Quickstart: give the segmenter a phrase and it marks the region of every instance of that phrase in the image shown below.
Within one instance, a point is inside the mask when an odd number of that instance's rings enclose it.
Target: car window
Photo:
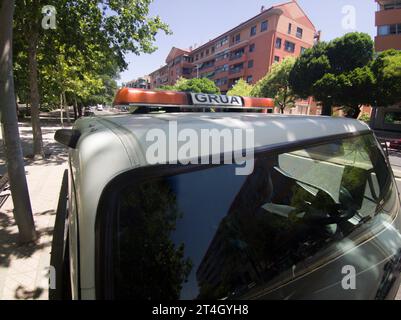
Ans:
[[[396,197],[388,197],[388,193],[395,190],[384,158],[374,138],[368,134],[289,152],[274,154],[257,154],[253,173],[248,176],[235,176],[235,165],[225,165],[160,177],[135,179],[135,170],[109,195],[115,209],[114,218],[112,257],[113,297],[125,299],[219,299],[248,298],[277,285],[280,281],[292,279],[307,269],[310,260],[340,240],[350,236],[362,225],[381,210],[386,201],[395,201]]]

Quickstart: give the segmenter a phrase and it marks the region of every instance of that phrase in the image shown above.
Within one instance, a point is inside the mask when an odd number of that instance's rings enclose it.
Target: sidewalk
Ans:
[[[392,169],[395,177],[401,179],[401,151],[396,152],[394,151],[390,151],[389,154],[389,158]]]
[[[16,243],[18,232],[12,213],[13,204],[10,196],[0,210],[0,299],[48,299],[48,268],[50,264],[50,254],[53,228],[58,199],[63,173],[66,168],[67,150],[53,140],[54,132],[61,127],[53,123],[43,123],[42,129],[44,145],[46,154],[50,154],[47,159],[33,162],[26,158],[26,173],[36,228],[39,237],[37,243],[29,246],[18,246]],[[32,154],[31,140],[32,134],[30,123],[20,123],[20,132],[24,155]],[[1,141],[0,152],[0,173],[4,173],[5,169],[3,145]]]

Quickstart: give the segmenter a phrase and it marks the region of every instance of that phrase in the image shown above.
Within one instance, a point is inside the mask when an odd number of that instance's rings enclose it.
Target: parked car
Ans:
[[[97,105],[96,110],[99,111],[103,111],[103,106],[101,105]]]
[[[148,300],[207,299],[394,299],[400,284],[401,259],[400,200],[396,184],[388,162],[374,134],[367,125],[355,119],[314,116],[291,116],[246,112],[258,106],[272,107],[272,100],[195,94],[157,92],[135,89],[122,89],[117,95],[115,105],[145,106],[149,114],[129,114],[79,119],[72,130],[57,130],[56,140],[70,147],[69,155],[68,186],[66,177],[61,195],[54,237],[52,262],[57,272],[57,289],[49,291],[52,298],[94,299],[143,299]],[[199,137],[205,129],[228,136],[233,132],[253,132],[253,152],[232,143],[204,153],[197,139],[184,140],[184,135]],[[178,152],[173,152],[169,144],[168,162],[153,162],[148,153],[159,133],[166,133]],[[215,112],[165,112],[169,107],[181,105],[187,110],[213,108]],[[246,174],[237,173],[247,165],[247,161],[253,161],[253,169]],[[237,162],[235,156],[238,152],[245,157],[243,162]],[[172,132],[176,129],[180,138],[175,141]],[[225,108],[235,108],[237,112],[224,112]],[[150,110],[152,105],[157,106],[157,113]]]

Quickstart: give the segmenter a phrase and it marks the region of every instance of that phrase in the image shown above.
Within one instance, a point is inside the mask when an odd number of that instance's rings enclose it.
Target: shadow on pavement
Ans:
[[[27,290],[24,286],[20,285],[20,287],[19,285],[15,291],[15,295],[14,298],[20,300],[34,299],[34,300],[39,298],[42,294],[44,290],[44,289],[39,287],[33,290]]]
[[[0,212],[0,267],[9,267],[12,259],[16,259],[30,258],[35,252],[51,246],[51,241],[47,241],[43,242],[39,241],[47,236],[52,235],[54,229],[49,227],[37,229],[38,237],[38,242],[24,245],[18,245],[18,230],[15,224],[15,220],[12,216],[12,212],[8,211],[7,213],[3,212]],[[53,215],[56,213],[52,210],[51,210],[33,215],[35,216],[49,214]]]

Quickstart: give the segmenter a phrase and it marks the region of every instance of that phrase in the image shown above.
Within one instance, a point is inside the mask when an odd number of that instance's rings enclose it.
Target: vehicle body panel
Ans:
[[[70,220],[70,247],[71,265],[74,293],[74,299],[79,297],[77,290],[80,288],[80,299],[95,299],[95,226],[100,198],[106,187],[113,179],[124,173],[137,168],[149,167],[146,157],[146,150],[153,143],[146,138],[150,129],[158,128],[168,135],[171,123],[177,123],[177,130],[190,128],[198,132],[203,129],[254,129],[255,148],[275,147],[307,141],[319,137],[323,139],[342,134],[355,134],[368,131],[367,125],[351,119],[337,119],[324,117],[286,116],[277,116],[258,114],[219,113],[205,114],[182,113],[158,115],[131,115],[96,117],[78,120],[75,126],[82,134],[76,148],[70,150],[71,170],[76,188],[76,207],[72,206],[72,216]],[[354,247],[352,239],[344,239],[337,244],[344,253],[315,270],[309,275],[295,278],[297,270],[294,270],[293,279],[271,291],[252,296],[252,298],[295,299],[332,299],[334,290],[339,292],[341,298],[348,298],[368,299],[378,297],[392,297],[394,292],[394,286],[387,286],[388,281],[399,283],[399,260],[401,245],[399,216],[394,220],[382,215],[377,215],[365,233],[371,233],[371,228],[377,227],[383,229],[376,234],[371,234],[371,239]],[[365,295],[355,297],[353,291],[344,292],[341,286],[341,269],[344,264],[355,264],[358,274],[358,285],[367,286]],[[330,270],[339,269],[339,273],[331,274]],[[177,155],[168,159],[174,163]],[[391,208],[395,212],[399,212],[399,203],[397,208]],[[79,246],[79,259],[75,256],[78,254],[77,246]],[[328,285],[325,289],[321,279]],[[283,279],[289,279],[287,274]],[[392,289],[386,293],[386,288]],[[80,278],[75,274],[79,272]]]

